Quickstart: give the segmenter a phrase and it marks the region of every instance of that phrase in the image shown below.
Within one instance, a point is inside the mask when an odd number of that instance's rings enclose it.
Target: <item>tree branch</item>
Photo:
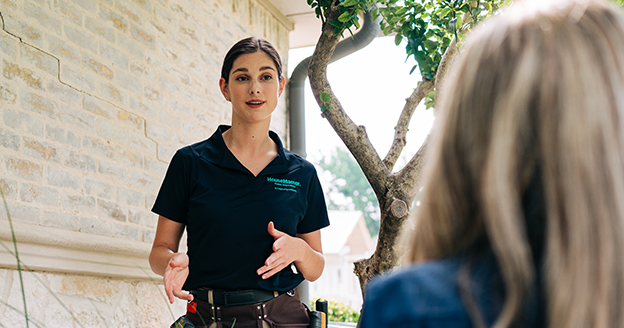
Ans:
[[[321,93],[331,94],[330,105],[322,114],[345,144],[362,169],[377,196],[383,195],[385,191],[385,182],[390,173],[375,150],[370,141],[363,126],[357,126],[345,112],[330,86],[327,77],[327,66],[340,37],[334,31],[334,26],[328,23],[339,16],[337,1],[334,1],[330,7],[319,39],[313,55],[312,55],[308,72],[313,93],[319,107],[324,105],[320,98]]]
[[[395,133],[393,143],[389,151],[383,161],[387,169],[391,171],[394,166],[407,142],[406,137],[413,114],[417,106],[422,100],[434,87],[434,80],[428,80],[423,78],[423,80],[406,100],[405,104],[395,128]]]
[[[449,68],[458,51],[458,49],[455,36],[453,36],[449,45],[445,51],[437,70],[435,81],[435,91],[434,100],[436,101],[441,98],[443,91],[443,85]]]

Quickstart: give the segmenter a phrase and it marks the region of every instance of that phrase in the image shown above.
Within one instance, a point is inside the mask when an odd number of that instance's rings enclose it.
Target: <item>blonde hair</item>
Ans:
[[[484,24],[470,36],[450,76],[446,97],[440,105],[427,166],[421,204],[415,215],[415,230],[410,242],[408,260],[412,262],[445,258],[469,253],[483,241],[493,252],[499,265],[505,287],[506,299],[494,327],[507,327],[516,323],[536,275],[543,277],[548,327],[624,327],[624,87],[624,16],[607,2],[573,0],[547,3],[520,2],[516,4],[505,14]],[[544,232],[543,271],[536,271],[532,246],[527,235],[528,227],[522,200],[532,181],[536,181],[543,192],[543,222],[531,223]]]

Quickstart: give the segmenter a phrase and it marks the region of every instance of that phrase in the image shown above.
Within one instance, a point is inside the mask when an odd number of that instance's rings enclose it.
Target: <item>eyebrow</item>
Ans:
[[[260,71],[271,70],[275,71],[275,69],[273,67],[269,66],[265,66],[260,68]],[[246,68],[238,68],[232,72],[232,74],[240,71],[241,72],[248,72],[250,71]]]

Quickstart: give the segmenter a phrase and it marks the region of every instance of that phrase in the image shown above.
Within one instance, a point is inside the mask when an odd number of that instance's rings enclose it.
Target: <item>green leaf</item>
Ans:
[[[409,73],[411,75],[415,70],[418,66],[419,65],[414,65],[411,69]]]
[[[346,0],[343,5],[345,7],[351,7],[359,3],[359,1],[357,0]]]
[[[329,23],[333,26],[337,27],[338,28],[343,28],[344,24],[345,23],[342,23],[336,20],[331,20]]]
[[[394,41],[397,46],[401,43],[402,39],[402,35],[400,34],[396,34]]]
[[[308,5],[312,5],[312,0],[307,0]]]
[[[462,17],[458,16],[457,19],[456,24],[455,26],[457,30],[461,29],[461,28],[463,24],[463,22]]]
[[[323,103],[326,103],[330,101],[331,99],[331,95],[328,93],[323,92],[323,93],[320,94],[320,98]]]
[[[321,108],[321,112],[327,111],[325,110],[327,109],[323,106],[321,106],[320,110]]]
[[[452,8],[445,8],[441,11],[440,16],[445,17],[450,13],[451,9]]]
[[[394,13],[398,16],[403,16],[408,10],[408,8],[406,7],[400,7],[400,9],[399,9]]]
[[[344,23],[349,21],[350,19],[351,21],[351,15],[347,12],[345,12],[339,16],[338,19],[339,21]]]

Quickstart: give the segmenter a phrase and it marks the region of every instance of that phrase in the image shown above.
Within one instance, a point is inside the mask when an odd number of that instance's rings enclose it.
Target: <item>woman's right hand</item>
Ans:
[[[189,274],[189,258],[187,254],[183,253],[176,253],[170,260],[165,270],[164,277],[164,285],[166,293],[170,303],[174,304],[174,296],[180,299],[189,301],[193,301],[193,295],[182,291],[182,288]]]

